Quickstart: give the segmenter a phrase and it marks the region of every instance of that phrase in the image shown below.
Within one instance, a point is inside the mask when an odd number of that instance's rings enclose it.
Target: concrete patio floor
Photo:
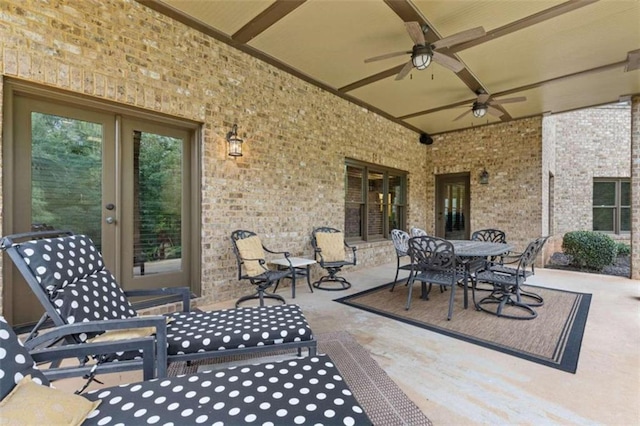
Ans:
[[[552,424],[574,424],[639,425],[640,418],[640,282],[620,277],[537,268],[535,276],[529,278],[528,283],[593,294],[576,374],[568,373],[445,336],[337,303],[333,299],[391,281],[395,273],[395,263],[384,266],[344,273],[353,284],[350,290],[333,292],[317,290],[311,295],[306,283],[298,281],[296,299],[290,299],[290,288],[279,288],[278,293],[301,305],[315,333],[342,330],[348,331],[371,353],[375,360],[436,425],[503,424],[537,425]],[[202,307],[201,309],[231,307],[232,302]]]
[[[305,282],[298,281],[296,299],[291,299],[290,287],[278,288],[278,294],[301,306],[315,333],[344,330],[352,334],[397,384],[436,425],[463,425],[480,424],[505,425],[639,425],[640,419],[640,281],[619,277],[539,268],[527,282],[548,287],[593,294],[576,375],[521,359],[337,303],[334,299],[391,281],[395,273],[395,263],[383,266],[344,273],[354,286],[348,290],[334,292],[318,290],[311,294]],[[109,376],[103,386],[140,380],[139,373],[135,372]],[[234,300],[213,305],[198,306],[204,310],[232,307]],[[59,381],[56,386],[75,390],[78,384],[75,380]]]

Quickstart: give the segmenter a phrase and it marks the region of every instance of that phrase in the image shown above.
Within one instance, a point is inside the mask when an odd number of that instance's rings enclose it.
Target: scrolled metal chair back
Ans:
[[[411,236],[407,232],[397,229],[393,229],[391,232],[391,236],[396,252],[398,256],[404,256],[408,255],[408,247],[409,249],[408,242]]]
[[[450,242],[440,238],[427,236],[412,237],[408,243],[409,247],[408,251],[414,265],[420,270],[426,270],[449,271],[455,269],[456,265],[456,258],[453,245]]]
[[[529,243],[526,249],[522,252],[518,266],[518,269],[522,271],[526,270],[528,267],[534,263],[537,256],[548,238],[549,237],[539,237]]]
[[[499,243],[506,243],[506,235],[503,231],[496,229],[484,229],[473,232],[471,239],[472,240]]]
[[[414,227],[413,226],[410,230],[410,236],[413,237],[424,236],[428,236],[427,232],[420,228]]]

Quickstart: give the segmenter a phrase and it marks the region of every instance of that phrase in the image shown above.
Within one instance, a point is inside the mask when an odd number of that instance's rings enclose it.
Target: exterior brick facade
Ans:
[[[351,158],[409,172],[407,225],[433,230],[436,174],[467,172],[471,173],[471,228],[502,227],[513,242],[521,247],[530,239],[548,231],[548,176],[553,167],[553,149],[543,145],[543,118],[537,117],[437,136],[430,147],[418,143],[418,135],[375,114],[324,91],[131,0],[94,0],[72,1],[3,0],[0,4],[0,70],[4,80],[17,79],[202,123],[201,164],[202,303],[232,299],[247,292],[246,284],[238,284],[236,266],[229,239],[230,231],[240,228],[256,231],[268,247],[301,255],[311,255],[310,232],[314,226],[344,227],[344,158]],[[360,243],[358,253],[359,268],[396,260],[391,241]],[[233,160],[226,156],[225,135],[235,122],[245,140],[243,157]],[[478,175],[484,167],[490,172],[490,184],[479,186]],[[0,116],[6,111],[0,95]]]
[[[553,127],[556,140],[555,208],[555,227],[558,234],[576,230],[592,230],[592,210],[593,178],[629,178],[631,169],[630,164],[630,142],[631,110],[627,104],[618,104],[560,114],[545,118],[544,125]]]
[[[632,249],[631,260],[631,279],[640,279],[640,188],[640,96],[634,96],[632,100],[631,109],[631,180],[632,204],[631,208],[632,220],[632,228],[631,245]]]

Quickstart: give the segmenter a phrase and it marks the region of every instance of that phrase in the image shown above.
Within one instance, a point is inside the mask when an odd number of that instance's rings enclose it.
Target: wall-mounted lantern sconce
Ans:
[[[480,184],[488,184],[489,180],[489,174],[485,167],[480,174],[479,180]]]
[[[237,131],[237,124],[234,124],[231,131],[227,133],[226,139],[228,143],[228,155],[232,157],[238,157],[242,156],[242,146],[243,140],[238,136]]]

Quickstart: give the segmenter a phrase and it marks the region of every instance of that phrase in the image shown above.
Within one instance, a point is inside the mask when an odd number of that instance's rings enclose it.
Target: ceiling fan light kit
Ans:
[[[413,48],[411,60],[414,67],[419,70],[424,70],[430,65],[432,56],[432,52],[429,46],[421,45],[415,45]]]
[[[481,118],[485,116],[488,110],[487,105],[474,103],[472,109],[474,117],[479,118]]]

